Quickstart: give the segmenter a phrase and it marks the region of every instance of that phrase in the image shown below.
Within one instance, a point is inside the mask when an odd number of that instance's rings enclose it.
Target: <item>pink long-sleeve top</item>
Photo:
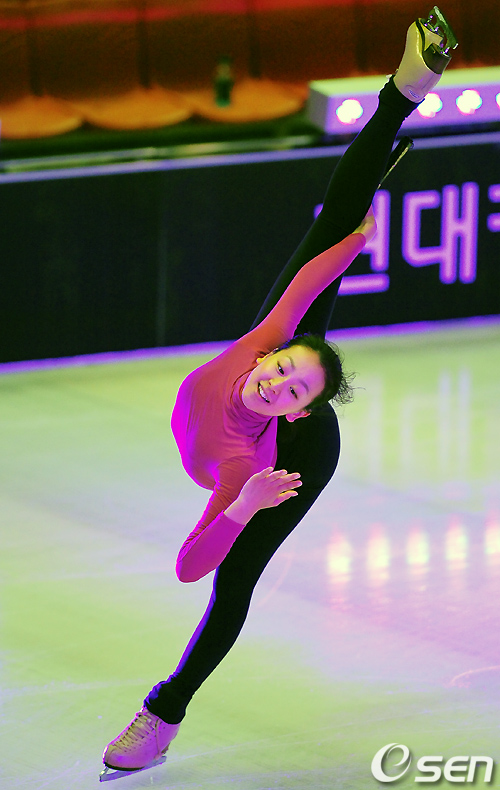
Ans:
[[[245,482],[254,474],[275,465],[277,453],[276,439],[277,417],[267,418],[248,409],[242,402],[241,393],[248,376],[257,365],[257,360],[292,337],[301,319],[316,297],[343,272],[364,247],[366,237],[358,232],[349,236],[302,267],[274,308],[258,326],[233,344],[217,357],[191,373],[180,386],[172,416],[172,429],[186,473],[199,485],[213,491],[201,518],[182,546],[178,556],[176,570],[180,581],[195,581],[208,573],[220,564],[245,526],[230,519],[223,512],[238,496]]]

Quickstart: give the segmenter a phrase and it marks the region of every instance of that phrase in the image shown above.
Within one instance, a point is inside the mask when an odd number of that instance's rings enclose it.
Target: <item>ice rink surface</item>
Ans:
[[[500,762],[500,322],[442,325],[433,332],[385,333],[342,341],[348,369],[357,371],[355,402],[339,412],[343,447],[338,471],[311,511],[272,560],[256,590],[247,623],[234,648],[194,698],[165,764],[103,787],[130,790],[152,786],[172,790],[307,790],[367,790],[381,786],[370,773],[373,756],[387,744],[407,745],[413,759],[397,789],[415,787],[420,757],[464,758],[440,787],[469,779],[467,756],[486,756]],[[1,477],[0,695],[1,711],[0,787],[6,790],[87,790],[98,785],[102,749],[127,725],[152,685],[171,674],[204,610],[211,590],[211,576],[189,586],[177,581],[174,570],[176,552],[203,510],[207,495],[184,474],[169,428],[170,413],[180,380],[211,355],[177,354],[151,359],[0,375]],[[475,786],[495,786],[500,780],[500,767],[489,784],[480,766]],[[393,750],[392,765],[402,757],[402,750]]]

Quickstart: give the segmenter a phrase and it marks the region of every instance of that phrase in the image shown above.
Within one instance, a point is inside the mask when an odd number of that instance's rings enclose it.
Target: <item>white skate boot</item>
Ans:
[[[178,732],[180,724],[168,724],[151,712],[144,706],[131,722],[118,737],[108,744],[103,755],[104,769],[100,776],[100,781],[104,781],[155,766],[164,762],[166,758],[165,753]]]
[[[429,91],[435,87],[451,59],[451,53],[458,45],[456,38],[449,24],[436,5],[426,19],[417,19],[408,29],[404,54],[399,67],[394,76],[394,83],[400,92],[413,102],[421,102]]]

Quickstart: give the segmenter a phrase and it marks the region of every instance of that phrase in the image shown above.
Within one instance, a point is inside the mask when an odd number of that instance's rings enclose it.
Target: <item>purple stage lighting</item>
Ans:
[[[363,107],[357,99],[345,99],[336,111],[336,115],[341,123],[351,125],[355,123],[363,114]]]
[[[451,69],[445,72],[436,91],[430,93],[415,112],[408,117],[401,128],[406,131],[423,129],[435,132],[441,127],[467,124],[473,119],[475,123],[488,123],[500,121],[500,67],[487,67],[466,69]],[[354,132],[358,132],[377,107],[377,96],[388,78],[383,75],[369,77],[314,81],[309,84],[308,116],[311,121],[328,134],[345,134],[346,125]]]
[[[477,90],[466,89],[457,97],[456,102],[457,107],[460,112],[466,115],[473,115],[482,105],[482,99]]]
[[[417,110],[420,115],[425,118],[433,118],[443,109],[443,103],[440,97],[437,93],[429,93],[424,100],[418,107]]]

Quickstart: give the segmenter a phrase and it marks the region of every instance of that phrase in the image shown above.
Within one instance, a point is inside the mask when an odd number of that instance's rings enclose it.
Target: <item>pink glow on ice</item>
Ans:
[[[458,517],[454,517],[451,521],[448,526],[445,537],[445,551],[448,568],[450,571],[461,570],[466,567],[468,558],[468,539],[465,527]]]
[[[497,567],[500,563],[500,517],[497,515],[492,515],[487,520],[484,541],[484,549],[488,565],[492,567]]]
[[[334,530],[328,545],[327,560],[328,570],[331,581],[337,584],[343,584],[348,582],[351,577],[351,570],[353,555],[353,551],[349,541],[343,533],[339,530]]]
[[[410,530],[407,540],[406,553],[407,563],[412,571],[419,570],[427,570],[429,564],[430,556],[429,539],[427,533],[418,525],[414,525]]]
[[[389,572],[391,552],[389,539],[387,538],[385,528],[383,524],[372,524],[367,543],[367,549],[366,564],[369,580],[376,585],[385,584],[389,577]]]

